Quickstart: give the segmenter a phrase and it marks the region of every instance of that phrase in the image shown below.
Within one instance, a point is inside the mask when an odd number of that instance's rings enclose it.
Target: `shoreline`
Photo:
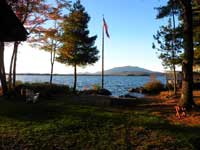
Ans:
[[[46,73],[40,73],[42,74],[38,73],[18,73],[15,75],[28,76],[50,76],[50,74]],[[143,74],[139,75],[135,74],[126,74],[128,75],[124,74],[105,74],[104,76],[150,76],[153,74]],[[102,76],[101,74],[76,74],[79,76]],[[53,76],[74,76],[74,74],[53,74]],[[164,72],[163,74],[156,74],[156,76],[165,76]],[[6,75],[9,75],[7,72]]]

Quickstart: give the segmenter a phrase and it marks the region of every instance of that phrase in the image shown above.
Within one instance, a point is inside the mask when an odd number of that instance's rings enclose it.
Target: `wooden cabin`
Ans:
[[[7,3],[5,0],[0,0],[0,78],[2,89],[1,93],[4,94],[6,94],[8,90],[7,87],[5,71],[3,56],[4,56],[4,42],[24,41],[28,38],[27,37],[28,34],[26,30],[23,25],[17,17],[11,8]]]
[[[28,33],[27,32],[23,25],[14,13],[11,8],[7,3],[5,0],[0,0],[0,42],[4,42],[19,41],[25,41],[27,38]]]
[[[172,85],[173,87],[174,83],[174,75],[172,71],[167,71],[166,74],[166,85]],[[182,72],[180,71],[176,71],[176,84],[178,88],[180,88],[182,84]]]
[[[199,90],[200,86],[200,72],[193,72],[193,78],[194,88],[198,88]],[[166,74],[166,84],[173,85],[174,83],[174,76],[172,71],[167,71]],[[176,73],[177,81],[176,79],[176,84],[178,88],[181,88],[182,82],[182,73],[181,71],[177,71]]]

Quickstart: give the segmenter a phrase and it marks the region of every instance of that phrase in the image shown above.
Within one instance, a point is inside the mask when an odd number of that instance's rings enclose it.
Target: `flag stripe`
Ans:
[[[103,19],[103,24],[107,37],[110,38],[110,36],[108,30],[108,26],[104,18]]]

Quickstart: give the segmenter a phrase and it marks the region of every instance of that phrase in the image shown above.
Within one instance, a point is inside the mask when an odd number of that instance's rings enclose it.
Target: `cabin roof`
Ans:
[[[27,37],[27,33],[28,34],[26,30],[22,24],[16,16],[9,5],[4,1],[6,0],[0,0],[0,41],[3,42],[20,41],[25,41]]]

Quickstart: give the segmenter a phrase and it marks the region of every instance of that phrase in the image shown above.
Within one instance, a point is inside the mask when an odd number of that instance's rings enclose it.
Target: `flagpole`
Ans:
[[[104,23],[102,26],[102,90],[104,87]]]

